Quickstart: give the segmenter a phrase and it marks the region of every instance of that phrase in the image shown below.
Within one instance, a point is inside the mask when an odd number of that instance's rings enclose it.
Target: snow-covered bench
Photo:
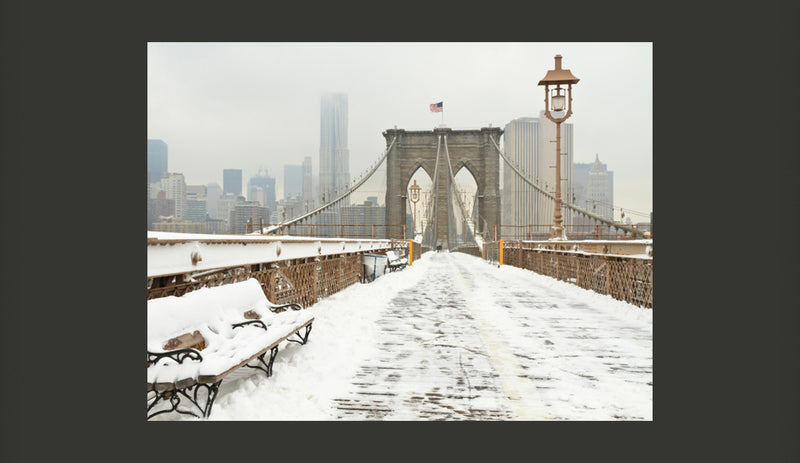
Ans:
[[[306,344],[314,319],[311,313],[297,304],[274,305],[268,301],[257,280],[250,279],[242,282],[192,291],[180,297],[172,296],[148,300],[147,381],[148,419],[163,413],[174,412],[201,417],[209,416],[221,382],[230,374],[245,366],[262,370],[267,376],[271,376],[273,363],[278,351],[278,345],[284,340]],[[190,403],[180,406],[183,399]]]
[[[390,272],[402,269],[406,267],[408,261],[406,257],[401,258],[395,250],[386,251],[386,255],[388,259],[388,267]]]

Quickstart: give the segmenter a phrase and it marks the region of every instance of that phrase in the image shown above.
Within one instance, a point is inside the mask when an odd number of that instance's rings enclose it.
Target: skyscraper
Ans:
[[[150,174],[149,179],[150,184],[160,181],[162,176],[168,171],[168,145],[163,141],[159,139],[147,139],[147,169]]]
[[[320,194],[324,202],[330,201],[346,190],[349,182],[348,116],[348,105],[347,94],[341,93],[324,93],[321,98],[320,137]]]
[[[217,183],[211,183],[206,186],[207,206],[207,210],[208,216],[214,219],[224,219],[219,217],[217,211],[217,203],[218,199],[222,196],[222,190]]]
[[[276,211],[276,205],[275,178],[269,176],[266,172],[259,170],[258,174],[250,178],[248,182],[248,190],[247,199],[251,201],[259,201],[262,206],[266,207],[271,211]]]
[[[555,137],[556,126],[541,111],[538,118],[522,117],[509,122],[504,129],[504,149],[506,156],[529,178],[551,194],[555,193],[555,172],[554,165],[556,154]],[[510,168],[504,165],[503,174],[502,223],[508,225],[551,225],[553,220],[553,200],[537,194],[532,186],[523,180]],[[572,202],[573,124],[563,123],[561,127],[561,153],[567,153],[561,157],[562,188],[562,201]],[[564,224],[572,224],[572,214],[569,209],[563,209]]]
[[[223,169],[223,195],[230,193],[237,196],[242,194],[242,169]]]
[[[312,158],[307,156],[304,160],[302,164],[303,174],[303,201],[311,201],[313,206],[313,193],[312,186],[313,188],[312,169]]]
[[[186,185],[184,176],[180,173],[167,173],[162,177],[161,186],[167,200],[175,200],[175,218],[179,220],[187,220],[187,212]]]
[[[284,166],[284,199],[295,199],[302,198],[303,192],[303,165],[287,165]]]
[[[586,198],[587,206],[592,206],[589,210],[609,220],[613,220],[613,172],[607,170],[607,166],[599,161],[599,155],[596,154],[596,159],[589,171],[586,189]]]

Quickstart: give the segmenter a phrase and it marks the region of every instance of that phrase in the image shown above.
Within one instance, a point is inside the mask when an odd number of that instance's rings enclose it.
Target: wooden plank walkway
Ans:
[[[379,353],[360,366],[352,381],[352,390],[335,399],[335,420],[524,420],[561,419],[652,419],[652,332],[609,316],[581,302],[565,300],[545,287],[533,284],[527,279],[505,281],[486,269],[467,264],[460,254],[431,254],[434,264],[414,293],[400,294],[392,300],[379,319]],[[639,394],[645,406],[631,411],[627,400],[617,400],[618,394]]]

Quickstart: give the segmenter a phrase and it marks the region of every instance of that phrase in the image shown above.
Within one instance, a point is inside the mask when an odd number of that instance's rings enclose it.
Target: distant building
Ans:
[[[348,98],[346,93],[324,93],[321,98],[320,123],[320,158],[319,171],[320,193],[323,198],[322,203],[328,202],[347,190],[349,179],[348,118]]]
[[[162,176],[161,182],[161,189],[166,193],[166,199],[174,200],[175,204],[175,218],[179,220],[187,220],[186,187],[184,175],[180,173],[167,173]]]
[[[209,217],[213,219],[220,219],[224,221],[225,219],[218,216],[217,213],[217,203],[218,199],[222,196],[222,188],[216,183],[211,183],[206,186],[206,190],[207,212]]]
[[[247,227],[248,221],[256,225],[260,223],[269,224],[269,209],[262,206],[257,201],[245,201],[235,204],[230,212],[229,219],[229,229],[231,234],[243,234],[248,233]]]
[[[232,194],[235,196],[241,195],[243,191],[242,188],[242,169],[223,169],[223,194]]]
[[[302,215],[306,212],[305,207],[305,202],[301,199],[297,198],[295,199],[288,199],[277,202],[277,210],[278,214],[277,216],[273,214],[271,217],[272,223],[279,223],[285,221],[291,220]]]
[[[177,220],[173,218],[170,218],[153,224],[153,231],[171,232],[180,233],[193,233],[197,234],[206,233],[205,223],[197,223],[186,221]]]
[[[186,199],[187,209],[186,220],[192,222],[201,223],[205,223],[208,217],[207,214],[207,202],[205,198],[201,199]]]
[[[160,181],[162,176],[168,171],[168,145],[163,141],[159,139],[147,139],[147,171],[150,173],[149,178],[149,183],[154,183]]]
[[[186,185],[186,191],[187,199],[204,199],[206,196],[207,189],[206,185]]]
[[[148,216],[148,230],[155,230],[152,228],[154,223],[162,221],[162,217],[175,217],[175,200],[167,200],[165,191],[159,191],[154,198],[149,199]]]
[[[226,225],[226,232],[229,226],[230,213],[231,211],[237,203],[243,203],[246,199],[241,196],[236,196],[230,193],[222,196],[217,200],[217,212],[216,214],[217,218],[224,220]]]
[[[259,173],[255,176],[251,177],[248,183],[248,192],[247,199],[251,201],[257,201],[263,206],[268,208],[273,211],[276,209],[276,189],[275,187],[276,181],[274,177],[270,177],[266,172],[259,170]],[[263,195],[258,194],[259,188],[263,193]]]
[[[303,165],[288,165],[284,165],[284,199],[301,199],[303,196]]]
[[[588,187],[589,173],[594,163],[573,163],[573,190],[570,202],[581,208],[587,209],[587,204],[586,200],[587,196],[586,188]]]
[[[302,183],[302,194],[303,200],[308,201],[313,201],[314,198],[313,191],[312,164],[312,158],[308,156],[304,158],[302,165],[302,176],[303,174]],[[313,206],[313,202],[311,203]]]
[[[556,125],[544,116],[544,111],[540,111],[538,118],[522,117],[509,122],[504,129],[504,152],[511,162],[532,181],[551,194],[555,194],[555,169],[550,167],[554,165],[556,154],[556,148],[554,142],[556,138]],[[503,168],[503,190],[501,214],[501,222],[505,225],[551,225],[553,221],[553,200],[535,193],[535,189],[504,163]],[[562,199],[567,200],[572,197],[573,125],[569,123],[561,123],[561,153],[567,153],[561,157],[561,175],[563,180],[561,184]],[[572,212],[568,209],[563,210],[564,224],[572,224]]]
[[[375,225],[375,231],[380,239],[385,235],[386,231],[384,226],[385,222],[385,207],[377,205],[368,200],[360,205],[345,206],[341,208],[342,218],[342,223],[355,226],[344,227],[345,236],[357,238],[371,238],[373,229],[371,226]]]
[[[330,211],[326,210],[319,213],[315,216],[315,236],[322,237],[336,237],[340,235],[341,231],[340,227],[341,221],[341,215],[335,211]]]
[[[224,234],[228,233],[226,221],[222,219],[213,219],[209,218],[205,224],[205,233],[212,234]]]
[[[369,201],[374,205],[376,206],[379,205],[377,196],[368,196],[367,199],[367,201]]]
[[[609,220],[613,220],[613,172],[607,170],[607,166],[599,161],[599,155],[596,155],[596,159],[591,168],[588,175],[588,183],[586,189],[586,209],[599,215]],[[590,204],[592,209],[587,208]]]

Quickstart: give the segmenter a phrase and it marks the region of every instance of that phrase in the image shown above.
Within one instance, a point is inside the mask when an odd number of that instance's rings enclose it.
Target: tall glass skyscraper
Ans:
[[[242,195],[242,169],[223,169],[223,195],[232,194],[235,196]]]
[[[523,172],[531,179],[551,194],[555,193],[555,172],[554,165],[556,154],[555,144],[556,126],[540,111],[539,118],[523,117],[509,122],[504,129],[504,150],[506,155]],[[503,172],[502,223],[506,225],[547,225],[553,222],[553,200],[535,194],[533,187],[523,180],[510,168],[504,165]],[[568,154],[561,156],[562,200],[571,203],[573,191],[572,177],[573,141],[573,124],[564,122],[561,126],[561,152]],[[572,224],[572,212],[568,209],[562,210],[565,224]]]
[[[347,94],[341,93],[324,93],[321,98],[320,137],[320,193],[324,202],[328,202],[346,190],[349,182],[348,115],[348,103]]]
[[[147,139],[147,169],[150,174],[149,183],[155,183],[160,181],[163,174],[168,173],[168,145],[163,141],[159,139]]]

